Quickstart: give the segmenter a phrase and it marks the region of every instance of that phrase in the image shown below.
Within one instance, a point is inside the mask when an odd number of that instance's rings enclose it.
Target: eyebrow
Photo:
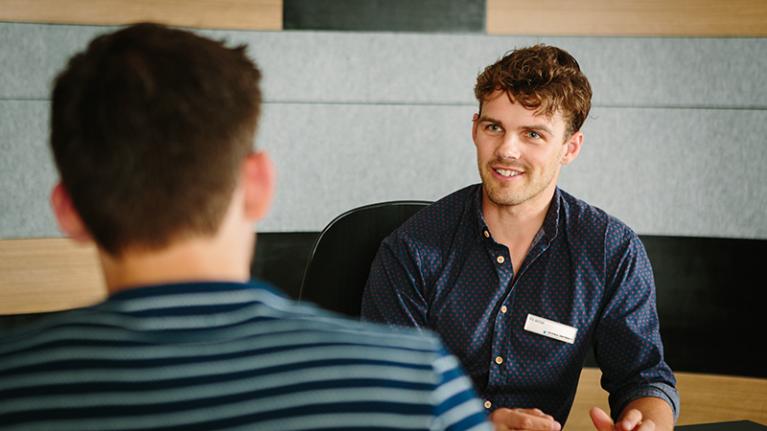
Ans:
[[[489,122],[501,124],[501,121],[490,117],[483,114],[483,115],[480,116],[477,121],[480,122]]]
[[[520,127],[522,129],[538,131],[544,132],[550,135],[553,135],[553,131],[550,128],[543,124],[532,124],[530,125],[524,125]],[[481,115],[477,121],[480,122],[489,122],[499,124],[503,124],[502,121],[496,119],[485,115]]]
[[[544,125],[540,124],[532,124],[534,125],[524,126],[522,128],[530,130],[539,131],[545,132],[546,134],[554,136],[553,135],[553,131],[548,127]]]

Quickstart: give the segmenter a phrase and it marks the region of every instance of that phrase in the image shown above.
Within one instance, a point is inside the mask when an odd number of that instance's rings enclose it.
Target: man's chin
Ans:
[[[489,200],[496,206],[505,206],[507,207],[519,205],[525,201],[525,199],[514,197],[508,197],[504,196],[502,197],[498,197],[488,196]]]
[[[524,202],[526,198],[520,194],[507,191],[503,191],[492,187],[488,187],[484,183],[483,185],[486,195],[490,202],[498,206],[514,206]]]

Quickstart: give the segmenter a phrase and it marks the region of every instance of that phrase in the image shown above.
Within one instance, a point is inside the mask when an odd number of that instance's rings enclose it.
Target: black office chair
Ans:
[[[393,201],[368,205],[350,210],[337,217],[326,226],[315,243],[306,268],[299,293],[299,301],[312,301],[324,308],[351,316],[359,316],[363,291],[372,262],[382,240],[411,216],[432,203],[425,201]]]

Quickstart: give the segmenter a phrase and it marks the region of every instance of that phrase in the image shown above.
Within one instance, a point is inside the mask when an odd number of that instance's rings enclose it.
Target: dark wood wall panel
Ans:
[[[332,30],[377,31],[444,32],[483,32],[485,23],[485,0],[284,0],[284,29],[289,30]]]

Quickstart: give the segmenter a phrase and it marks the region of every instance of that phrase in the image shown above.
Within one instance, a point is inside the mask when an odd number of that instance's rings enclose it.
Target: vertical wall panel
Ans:
[[[284,28],[291,30],[342,30],[365,31],[407,31],[430,32],[483,32],[485,23],[485,0],[284,0]]]
[[[68,0],[64,2],[57,0],[0,0],[0,21],[22,22],[83,24],[106,25],[123,24],[144,21],[160,22],[173,25],[191,27],[271,30],[282,29],[282,0],[276,0],[75,0]]]
[[[586,0],[579,1],[560,0],[487,0],[487,31],[492,34],[626,36],[767,36],[767,2],[760,0]]]

